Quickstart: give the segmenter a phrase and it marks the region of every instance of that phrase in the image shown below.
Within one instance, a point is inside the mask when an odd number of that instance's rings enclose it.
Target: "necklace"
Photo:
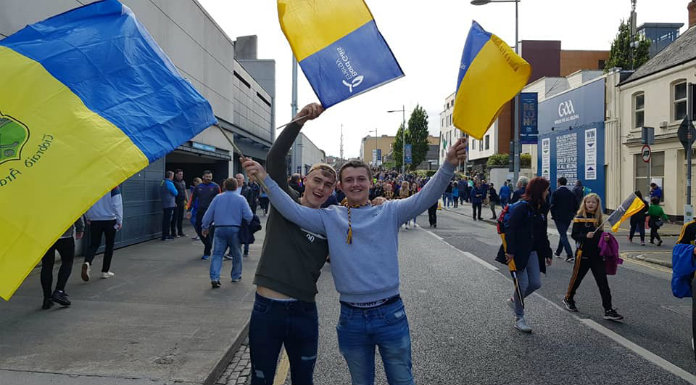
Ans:
[[[369,199],[366,203],[360,204],[352,204],[354,205],[349,204],[347,198],[344,198],[341,203],[342,206],[347,207],[348,225],[346,244],[352,244],[352,231],[351,210],[353,208],[358,208],[371,205]]]

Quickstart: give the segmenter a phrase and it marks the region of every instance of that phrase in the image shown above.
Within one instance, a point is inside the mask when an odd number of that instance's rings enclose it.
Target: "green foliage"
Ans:
[[[428,116],[426,110],[419,105],[418,104],[411,114],[408,124],[408,132],[407,130],[408,143],[412,143],[412,163],[409,168],[414,169],[425,160],[429,148],[428,139]]]
[[[649,60],[649,53],[650,41],[634,35],[637,44],[631,47],[631,42],[630,27],[629,23],[622,20],[615,38],[611,45],[610,55],[605,65],[605,71],[615,67],[619,67],[625,69],[636,69]]]
[[[501,154],[495,154],[489,157],[487,161],[487,166],[508,166],[509,162],[509,154],[505,153]]]
[[[531,168],[531,163],[532,159],[531,154],[527,153],[524,153],[520,155],[520,168]]]
[[[402,137],[403,127],[403,123],[402,123],[396,133],[392,148],[392,159],[396,167],[401,170],[402,163],[403,157],[402,158],[403,144]],[[406,139],[408,143],[408,138],[406,138]]]

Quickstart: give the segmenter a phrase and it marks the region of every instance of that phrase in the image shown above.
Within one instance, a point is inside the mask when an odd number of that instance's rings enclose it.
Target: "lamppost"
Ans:
[[[378,151],[377,153],[378,145],[377,128],[373,129],[375,130],[369,130],[368,133],[373,133],[374,131],[375,136],[375,140],[374,159],[375,159],[374,166],[377,167],[379,159],[378,158]]]
[[[386,112],[391,113],[398,112],[402,112],[402,174],[405,174],[405,144],[406,146],[405,139],[405,132],[406,128],[405,123],[405,105],[402,105],[402,109],[398,110],[389,110]]]
[[[521,150],[519,140],[519,92],[514,99],[514,155],[513,161],[514,179],[513,183],[517,183],[519,177],[520,165],[520,156]],[[491,3],[504,3],[515,2],[515,53],[519,55],[518,48],[518,24],[519,19],[518,12],[518,5],[521,0],[471,0],[471,5],[485,5]]]

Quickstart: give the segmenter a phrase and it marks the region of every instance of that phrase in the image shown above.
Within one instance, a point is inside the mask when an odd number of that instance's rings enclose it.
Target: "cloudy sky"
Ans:
[[[476,20],[486,29],[502,38],[512,46],[514,41],[515,11],[514,3],[489,4],[484,6],[472,6],[468,0],[365,0],[379,28],[405,73],[404,77],[371,91],[331,107],[318,119],[306,125],[303,131],[315,144],[329,155],[339,155],[340,130],[343,125],[344,157],[358,157],[361,139],[377,128],[379,134],[395,135],[402,118],[400,113],[386,113],[405,105],[408,115],[418,103],[425,108],[430,118],[429,131],[434,135],[439,135],[439,113],[444,109],[444,99],[455,90],[459,62],[471,21]],[[519,40],[560,40],[564,50],[608,50],[621,20],[629,17],[631,0],[521,0],[519,7]],[[276,59],[276,120],[279,125],[291,119],[291,63],[292,53],[278,23],[276,0],[198,0],[233,40],[238,36],[258,35],[258,59]],[[638,25],[648,22],[677,22],[687,24],[687,0],[637,0]],[[298,107],[318,100],[303,74],[299,71]],[[320,3],[331,3],[327,0],[316,0]]]

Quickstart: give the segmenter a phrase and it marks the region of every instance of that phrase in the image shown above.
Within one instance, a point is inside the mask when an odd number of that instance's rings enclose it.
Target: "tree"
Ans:
[[[410,169],[415,169],[419,164],[425,160],[429,148],[428,135],[429,137],[428,126],[428,116],[426,111],[421,106],[417,105],[413,111],[408,122],[408,132],[407,130],[408,143],[412,144],[412,164],[410,165]]]
[[[617,67],[625,69],[635,69],[639,67],[650,59],[649,54],[650,41],[638,36],[633,36],[636,40],[632,48],[631,43],[631,33],[629,23],[622,20],[615,38],[611,45],[610,55],[605,65],[605,72],[612,68]]]
[[[400,170],[402,165],[402,151],[403,147],[402,134],[404,128],[402,123],[397,131],[392,147],[392,158],[397,168]],[[407,143],[409,138],[406,138]],[[408,134],[408,131],[405,133]]]

